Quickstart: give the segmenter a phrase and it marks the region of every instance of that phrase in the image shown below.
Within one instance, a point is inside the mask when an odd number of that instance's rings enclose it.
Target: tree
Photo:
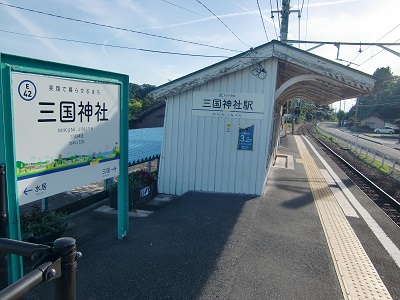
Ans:
[[[339,110],[339,112],[337,113],[338,123],[339,128],[342,125],[343,121],[345,118],[346,114],[343,110]]]
[[[130,83],[129,86],[129,91],[130,99],[134,98],[140,101],[142,101],[150,92],[156,88],[156,86],[155,85],[145,84],[140,85],[132,83]]]
[[[382,90],[385,90],[390,83],[392,80],[393,82],[394,77],[392,73],[391,69],[388,65],[388,67],[383,67],[376,69],[376,70],[373,74],[373,76],[377,78],[377,80],[374,87],[374,90],[378,92]]]
[[[386,121],[395,119],[400,117],[400,78],[392,74],[390,67],[383,67],[376,70],[373,75],[377,78],[375,86],[373,91],[373,95],[362,97],[358,99],[359,107],[357,119],[362,119],[366,117],[374,115]],[[350,110],[350,115],[354,115],[355,107]]]
[[[138,101],[135,99],[131,99],[129,103],[129,120],[133,120],[142,110],[142,103]]]
[[[154,99],[153,95],[148,94],[157,87],[149,84],[144,84],[140,85],[131,83],[129,85],[129,94],[130,98],[129,111],[129,120],[133,119],[141,112],[146,110],[163,101],[163,99]]]
[[[142,100],[142,110],[144,111],[152,107],[162,101],[162,99],[154,99],[153,96],[149,95],[146,95]]]
[[[350,128],[356,126],[358,124],[359,124],[358,120],[356,125],[356,122],[355,117],[349,117],[347,122],[346,125],[349,129]]]

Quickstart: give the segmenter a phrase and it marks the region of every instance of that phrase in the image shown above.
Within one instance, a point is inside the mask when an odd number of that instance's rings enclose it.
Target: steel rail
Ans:
[[[307,130],[310,135],[316,140],[326,149],[331,153],[344,164],[349,168],[358,176],[363,180],[382,197],[389,202],[392,206],[396,208],[396,210],[400,211],[400,203],[395,199],[378,186],[372,181],[353,166],[333,150],[329,147],[312,133],[307,125]],[[303,129],[303,133],[304,135],[304,131]]]

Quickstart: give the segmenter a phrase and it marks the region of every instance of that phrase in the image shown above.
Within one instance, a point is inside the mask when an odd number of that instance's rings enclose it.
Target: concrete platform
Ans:
[[[293,157],[293,168],[287,168],[286,162],[271,168],[263,196],[189,192],[175,199],[167,205],[145,218],[131,218],[128,238],[117,240],[117,215],[88,211],[73,218],[73,225],[66,234],[77,239],[78,249],[84,256],[78,261],[77,288],[78,299],[351,299],[400,299],[400,271],[396,261],[396,251],[400,246],[400,229],[392,222],[320,151],[320,155],[333,170],[328,169],[311,148],[306,139],[289,135],[283,139],[283,144],[277,151],[284,157]],[[347,216],[330,188],[337,188],[344,196],[337,197],[342,201],[347,201],[357,216]],[[51,287],[51,283],[38,288],[28,299],[42,299]],[[365,258],[368,273],[357,273],[363,266]],[[334,225],[338,223],[346,229],[335,232]],[[347,271],[357,271],[354,278],[347,277]],[[387,242],[387,238],[392,242],[389,248],[383,244],[382,237]],[[348,234],[344,240],[337,242],[343,231]],[[376,236],[379,227],[386,237]],[[349,200],[351,193],[358,203]],[[337,248],[342,250],[340,256],[335,252]],[[347,260],[349,254],[354,255],[354,259]],[[361,264],[357,262],[362,253]]]

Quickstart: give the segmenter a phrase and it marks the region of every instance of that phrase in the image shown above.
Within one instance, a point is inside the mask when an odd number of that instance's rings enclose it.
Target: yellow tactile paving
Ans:
[[[308,151],[303,141],[299,136],[294,136],[301,155],[319,215],[329,247],[338,277],[343,293],[345,299],[392,299],[388,291],[357,237],[345,216],[323,176]]]

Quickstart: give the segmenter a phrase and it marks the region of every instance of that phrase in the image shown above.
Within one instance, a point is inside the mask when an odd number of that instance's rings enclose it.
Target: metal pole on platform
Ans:
[[[41,209],[43,212],[48,210],[48,199],[47,197],[42,199],[41,200]]]
[[[113,176],[112,178],[105,179],[103,182],[103,189],[106,190],[110,189],[111,186],[114,180]]]
[[[6,190],[5,169],[5,165],[1,163],[0,168],[0,216],[1,220],[0,225],[0,237],[8,238],[7,237],[7,203]]]
[[[1,163],[0,168],[0,237],[7,238],[7,205],[6,188],[5,169],[5,165]],[[0,280],[0,289],[4,289],[8,284],[8,273],[7,254],[0,251],[0,278],[3,280]]]
[[[129,93],[129,79],[127,75],[122,82],[122,86],[120,98],[120,153],[119,166],[118,189],[118,239],[122,239],[128,235],[129,227],[129,217],[128,212],[129,208],[128,199],[128,130],[128,115]]]
[[[291,117],[292,129],[292,135],[294,135],[294,128],[295,124],[294,126],[295,122],[294,111],[295,110],[291,109],[291,115],[292,119]]]
[[[359,104],[359,100],[357,97],[356,101],[356,105],[355,120],[353,128],[354,126],[354,130],[355,129],[357,125],[358,111]]]
[[[77,254],[82,255],[76,251],[76,242],[74,238],[64,237],[66,238],[61,238],[54,241],[54,249],[55,253],[61,257],[61,277],[55,280],[55,293],[56,299],[61,300],[76,300],[76,284]]]

